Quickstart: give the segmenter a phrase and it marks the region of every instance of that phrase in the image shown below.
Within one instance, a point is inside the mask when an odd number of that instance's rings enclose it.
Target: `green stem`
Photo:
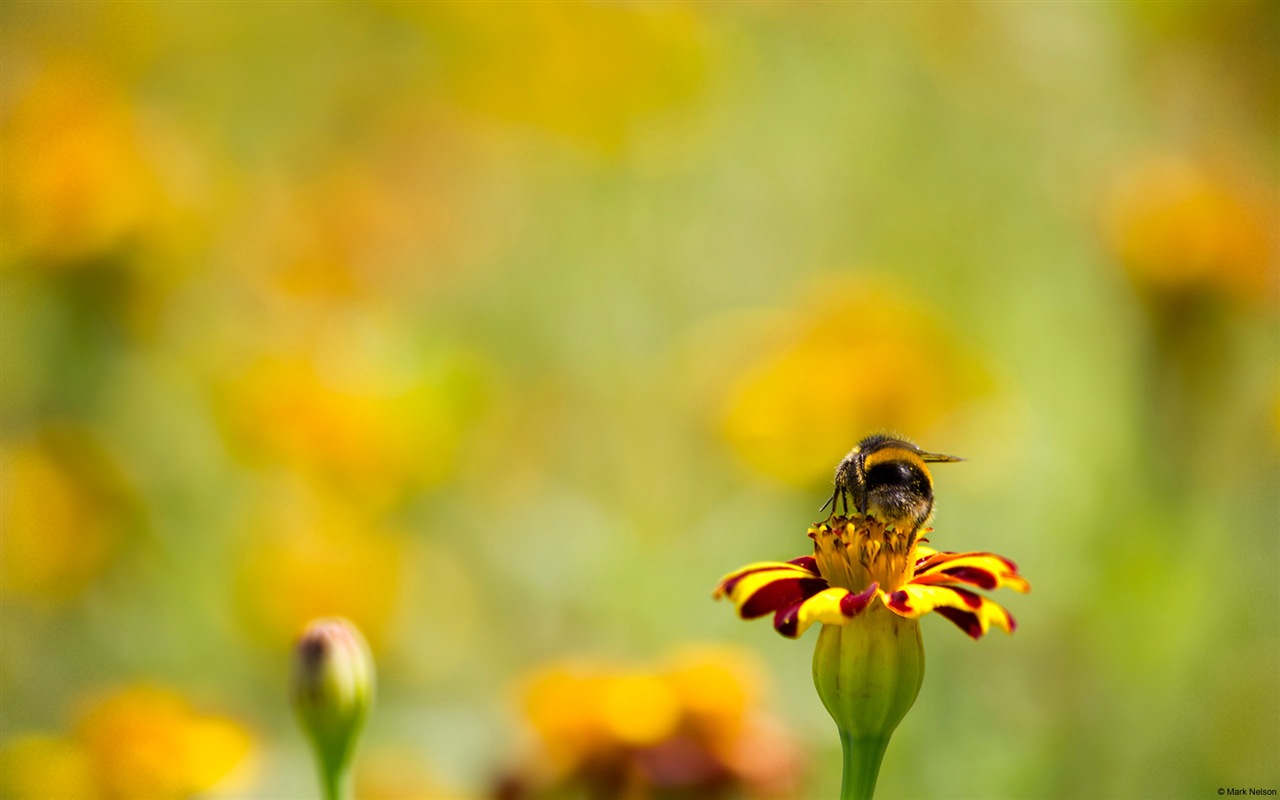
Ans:
[[[322,791],[324,800],[348,800],[352,797],[350,776],[350,770],[346,768],[331,770],[322,765],[320,770],[321,774]]]
[[[840,734],[843,756],[843,773],[840,800],[869,800],[873,797],[880,766],[889,742],[888,737],[855,737],[841,729]]]

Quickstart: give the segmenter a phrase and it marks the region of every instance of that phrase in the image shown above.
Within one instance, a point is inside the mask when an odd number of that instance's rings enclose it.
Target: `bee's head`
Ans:
[[[836,467],[835,490],[831,503],[851,496],[858,513],[871,515],[888,525],[913,531],[926,524],[933,510],[932,477],[925,463],[960,461],[958,457],[926,452],[907,440],[886,434],[875,434],[862,440]]]

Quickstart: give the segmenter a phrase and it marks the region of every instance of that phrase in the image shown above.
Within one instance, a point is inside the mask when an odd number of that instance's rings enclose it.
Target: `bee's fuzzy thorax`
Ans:
[[[931,519],[933,508],[932,476],[926,462],[957,461],[955,457],[926,452],[907,439],[889,433],[877,433],[863,439],[844,457],[835,470],[833,495],[829,501],[832,515],[853,513],[878,519],[911,537]]]

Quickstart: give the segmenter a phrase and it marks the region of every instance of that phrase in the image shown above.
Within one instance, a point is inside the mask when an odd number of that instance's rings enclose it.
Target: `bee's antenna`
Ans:
[[[919,455],[923,461],[933,463],[948,463],[964,461],[964,458],[938,453],[930,453],[921,451]]]
[[[819,510],[819,514],[829,506],[832,508],[832,514],[835,514],[835,502],[839,493],[838,487],[833,493],[833,494],[823,505]]]

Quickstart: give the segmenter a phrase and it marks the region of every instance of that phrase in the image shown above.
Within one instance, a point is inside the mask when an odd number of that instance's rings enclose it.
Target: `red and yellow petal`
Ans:
[[[913,582],[891,593],[881,593],[881,599],[888,608],[904,617],[917,618],[934,610],[954,623],[972,638],[979,639],[993,625],[1008,633],[1012,633],[1016,626],[1015,620],[1002,606],[971,591],[953,586],[920,584]]]
[[[878,592],[878,584],[873,584],[864,591],[856,594],[842,588],[833,587],[825,589],[807,599],[775,613],[774,626],[779,633],[790,638],[797,638],[815,623],[843,625],[865,609]]]
[[[1006,588],[1025,593],[1030,589],[1029,583],[1018,574],[1016,565],[1011,561],[995,554],[982,552],[953,553],[933,551],[917,561],[912,584],[953,586],[968,585],[987,590]],[[918,548],[917,552],[922,555],[923,548]]]
[[[754,562],[738,569],[724,576],[713,594],[714,598],[718,599],[733,592],[737,582],[751,574],[767,571],[777,570],[792,571],[798,576],[821,577],[816,565],[816,559],[812,556],[803,556],[787,562],[768,561]]]
[[[727,597],[735,604],[741,617],[748,619],[782,611],[797,605],[828,588],[828,584],[808,562],[812,562],[812,557],[805,557],[792,562],[759,562],[751,564],[725,576],[713,594],[715,598]]]

